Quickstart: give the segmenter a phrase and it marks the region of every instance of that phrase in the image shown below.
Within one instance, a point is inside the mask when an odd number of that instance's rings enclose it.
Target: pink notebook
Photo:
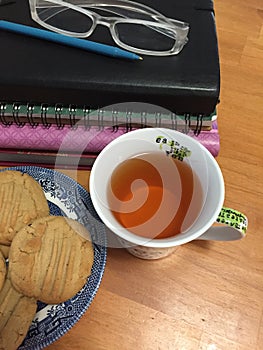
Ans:
[[[117,137],[127,132],[126,127],[120,127],[115,131],[110,127],[106,127],[100,130],[98,127],[92,127],[87,130],[83,127],[79,127],[75,129],[65,125],[61,130],[56,126],[52,126],[49,128],[45,128],[41,125],[35,128],[26,123],[22,128],[14,124],[10,126],[4,126],[0,124],[0,148],[19,149],[27,149],[44,150],[70,152],[83,152],[98,153],[110,142]],[[220,147],[220,142],[217,124],[215,120],[212,125],[212,129],[208,131],[201,131],[200,135],[195,135],[193,130],[189,130],[188,135],[196,139],[208,149],[215,158],[218,155]]]

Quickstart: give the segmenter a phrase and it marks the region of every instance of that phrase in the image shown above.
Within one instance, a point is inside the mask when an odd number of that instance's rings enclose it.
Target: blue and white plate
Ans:
[[[49,204],[51,215],[62,215],[76,220],[85,225],[91,234],[94,250],[94,262],[91,274],[87,281],[86,285],[71,299],[63,303],[54,305],[49,305],[39,302],[37,312],[26,337],[18,350],[37,350],[42,349],[58,339],[68,331],[80,318],[88,308],[92,301],[99,287],[105,267],[106,259],[106,249],[107,241],[105,228],[94,210],[90,197],[87,191],[75,181],[69,177],[56,171],[39,167],[29,166],[20,166],[7,169],[20,171],[30,175],[39,182],[43,189]]]

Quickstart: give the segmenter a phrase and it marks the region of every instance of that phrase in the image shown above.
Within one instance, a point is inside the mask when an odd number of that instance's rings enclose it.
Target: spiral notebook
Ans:
[[[40,150],[47,155],[62,151],[77,154],[95,155],[112,140],[121,134],[140,127],[163,127],[174,128],[202,141],[215,157],[219,149],[219,138],[216,126],[216,107],[219,100],[220,80],[220,71],[213,1],[207,0],[161,1],[137,0],[152,7],[166,15],[190,23],[189,41],[179,55],[164,57],[145,56],[142,62],[133,62],[111,58],[35,39],[0,30],[1,63],[0,78],[0,147],[2,154],[15,154],[20,150],[28,154]],[[0,7],[1,19],[40,28],[31,18],[28,0],[17,0],[10,4]],[[88,40],[114,45],[107,28],[98,28]],[[146,103],[147,109],[142,106],[136,111],[122,107],[118,111],[114,106],[125,103]],[[154,113],[150,110],[154,105]]]
[[[0,124],[1,142],[5,144],[4,148],[0,148],[0,163],[2,166],[21,165],[37,165],[45,167],[52,167],[56,165],[62,168],[69,168],[90,169],[99,153],[109,142],[127,131],[125,128],[120,128],[114,132],[110,127],[99,131],[93,127],[91,129],[89,133],[89,139],[85,138],[86,131],[80,128],[76,131],[64,128],[66,141],[61,138],[61,131],[56,128],[52,137],[48,129],[42,128],[37,139],[32,137],[36,133],[30,133],[32,127],[25,126],[18,131],[18,126],[8,127],[4,127]],[[214,157],[218,155],[220,148],[220,141],[217,124],[217,121],[214,121],[211,130],[201,131],[199,135],[195,135],[193,131],[189,131],[189,136],[194,138],[207,148]],[[70,137],[74,131],[75,138]],[[67,146],[68,151],[65,151],[65,146]],[[91,137],[90,132],[94,136]]]
[[[18,127],[22,127],[28,125],[34,128],[41,124],[45,129],[55,125],[59,130],[65,126],[76,127],[83,127],[87,129],[94,126],[100,129],[107,127],[119,128],[123,125],[127,128],[131,128],[134,124],[138,127],[164,127],[187,131],[191,129],[197,134],[202,130],[207,130],[212,127],[212,122],[217,119],[216,111],[208,115],[196,114],[198,115],[182,114],[177,114],[156,106],[150,105],[143,103],[124,103],[111,106],[111,108],[102,108],[97,110],[93,110],[85,106],[81,108],[73,105],[65,106],[58,104],[53,106],[45,104],[37,105],[30,103],[25,104],[17,103],[6,103],[0,101],[0,123],[4,126],[10,126],[13,124]]]
[[[41,103],[83,106],[88,103],[92,109],[104,108],[114,104],[126,102],[141,102],[157,105],[179,114],[200,115],[210,115],[215,109],[219,99],[220,81],[220,71],[216,29],[213,2],[209,0],[167,0],[163,1],[151,0],[138,0],[169,17],[188,22],[190,26],[189,40],[179,55],[164,57],[144,56],[142,61],[136,62],[112,58],[49,42],[34,38],[27,37],[5,31],[0,31],[1,62],[0,79],[0,101],[41,104]],[[17,0],[12,3],[0,7],[0,15],[1,19],[31,26],[41,28],[31,17],[28,0]],[[88,39],[94,41],[111,45],[115,45],[107,28],[99,25],[94,32]]]
[[[119,110],[120,105],[116,105],[116,109],[111,111],[105,110],[92,111],[86,108],[39,105],[25,105],[0,103],[0,161],[2,165],[19,164],[30,164],[35,163],[42,166],[58,164],[63,167],[75,166],[77,160],[79,168],[90,168],[99,152],[110,142],[119,136],[129,131],[144,127],[166,127],[181,131],[196,139],[201,143],[216,157],[219,151],[219,136],[217,126],[216,112],[205,118],[197,116],[177,115],[173,113],[147,112],[137,112],[144,109],[145,104],[124,104],[129,109],[124,112]]]

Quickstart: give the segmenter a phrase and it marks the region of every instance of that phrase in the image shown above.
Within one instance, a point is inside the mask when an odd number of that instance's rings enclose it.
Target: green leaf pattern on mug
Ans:
[[[187,147],[180,145],[180,143],[174,140],[170,140],[163,136],[158,136],[155,141],[157,143],[161,146],[158,147],[162,150],[164,150],[167,155],[167,156],[171,156],[173,158],[177,159],[181,161],[186,157],[190,157],[191,153],[191,152]],[[164,147],[165,145],[165,149]]]
[[[244,234],[246,233],[248,224],[248,221],[246,216],[240,212],[231,208],[223,207],[220,212],[216,221],[222,224],[226,224],[238,230]]]

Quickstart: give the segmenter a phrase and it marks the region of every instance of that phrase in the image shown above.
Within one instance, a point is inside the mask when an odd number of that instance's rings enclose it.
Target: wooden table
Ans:
[[[262,135],[263,102],[263,2],[259,0],[216,0],[215,4],[221,66],[221,102],[218,108],[221,139],[221,150],[218,160],[225,178],[226,190],[225,205],[243,211],[249,217],[249,230],[246,238],[236,242],[208,242],[196,241],[182,246],[170,257],[156,261],[144,261],[132,256],[124,250],[112,248],[108,250],[108,257],[104,276],[97,294],[89,309],[77,324],[64,336],[47,348],[51,350],[117,350],[158,350],[263,350],[263,245],[262,218],[263,202],[262,198],[263,158]],[[88,189],[88,172],[79,171],[77,180]]]
[[[73,350],[77,349],[98,350],[133,349],[148,350],[259,350],[263,349],[263,245],[262,218],[263,202],[262,198],[263,160],[262,134],[263,102],[263,2],[259,0],[217,0],[215,4],[221,66],[221,102],[218,108],[221,139],[221,151],[217,159],[225,178],[226,190],[225,205],[238,209],[246,214],[249,219],[248,235],[244,240],[233,242],[206,242],[198,241],[181,246],[172,256],[158,261],[143,261],[120,249],[109,249],[105,273],[99,290],[89,309],[77,324],[64,336],[47,349]],[[78,181],[87,188],[88,184],[88,174],[80,171],[78,175]]]

